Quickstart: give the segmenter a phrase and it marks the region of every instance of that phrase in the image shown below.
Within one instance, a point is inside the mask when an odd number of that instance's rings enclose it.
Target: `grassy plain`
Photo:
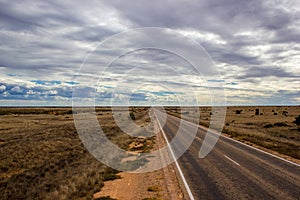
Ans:
[[[117,173],[119,172],[102,164],[97,160],[86,150],[77,134],[74,124],[72,112],[71,108],[0,108],[0,189],[1,199],[91,199],[94,193],[98,192],[103,185],[104,181],[118,178]],[[141,140],[123,133],[115,122],[110,108],[97,108],[97,114],[100,124],[108,138],[117,145],[124,149],[128,149],[131,144],[135,150],[148,151],[152,144],[152,140]],[[145,115],[147,108],[134,111],[136,120]]]
[[[223,133],[233,138],[243,142],[270,150],[296,159],[300,159],[300,127],[294,123],[296,117],[300,115],[300,106],[234,106],[226,108],[226,116],[224,124]],[[212,115],[218,115],[218,108],[215,109],[215,113],[213,113],[210,107],[187,108],[183,113],[180,108],[174,107],[168,107],[167,109],[169,114],[191,121],[195,122],[198,120],[200,125],[209,126]],[[200,121],[199,118],[199,112],[200,114]]]
[[[1,199],[91,199],[94,193],[99,192],[103,185],[104,181],[119,178],[116,171],[97,161],[83,146],[75,127],[71,108],[0,108],[0,189]],[[226,108],[226,116],[223,133],[233,138],[252,145],[267,149],[273,152],[293,158],[299,161],[300,157],[300,128],[294,123],[295,119],[300,113],[300,106],[266,106],[262,107],[240,106]],[[97,117],[102,128],[109,139],[121,148],[138,152],[149,152],[154,144],[154,137],[146,139],[125,134],[115,122],[110,108],[96,108]],[[183,112],[179,107],[166,107],[168,113],[192,121],[200,120],[199,124],[208,126],[212,115],[218,116],[218,109],[213,113],[210,107],[189,108]],[[132,108],[129,113],[125,113],[126,117],[133,119],[141,127],[146,126],[150,121],[147,108]],[[122,116],[122,108],[118,114]]]

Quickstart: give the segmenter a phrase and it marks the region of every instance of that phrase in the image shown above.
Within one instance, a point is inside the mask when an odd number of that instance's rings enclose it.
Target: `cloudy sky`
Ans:
[[[230,105],[300,105],[300,0],[198,0],[163,1],[133,0],[109,0],[69,1],[47,0],[43,1],[23,0],[0,0],[0,106],[19,105],[72,105],[72,96],[83,105],[87,102],[94,102],[98,105],[121,105],[129,102],[136,105],[155,104],[171,104],[192,105],[223,104],[222,93],[224,88],[226,96],[226,103]],[[200,69],[200,73],[195,68],[193,60],[198,60],[196,64]],[[143,27],[162,27],[144,31]],[[203,49],[195,47],[195,44],[201,45]],[[213,69],[211,74],[208,69]]]

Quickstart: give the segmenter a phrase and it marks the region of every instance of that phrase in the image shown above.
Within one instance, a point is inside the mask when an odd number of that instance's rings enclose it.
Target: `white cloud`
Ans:
[[[222,40],[221,36],[214,33],[202,31],[192,30],[179,30],[177,31],[187,37],[189,37],[195,40],[201,42],[199,43],[207,42],[214,43],[220,45],[226,45],[227,43],[223,38]]]
[[[20,92],[24,91],[18,86],[16,86],[12,88],[11,91],[20,93]]]
[[[25,93],[28,95],[40,95],[41,93],[41,92],[30,90],[29,90]]]
[[[4,85],[0,85],[0,91],[5,91],[6,90],[6,86]]]
[[[51,90],[49,91],[42,92],[42,94],[47,95],[55,95],[59,93],[55,90]]]
[[[11,94],[7,91],[6,91],[3,93],[4,97],[7,97]]]

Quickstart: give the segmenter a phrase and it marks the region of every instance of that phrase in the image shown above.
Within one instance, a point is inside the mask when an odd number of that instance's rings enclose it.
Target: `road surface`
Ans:
[[[205,128],[199,127],[195,140],[184,154],[177,161],[189,188],[192,194],[192,199],[271,199],[281,199],[285,200],[292,199],[300,199],[300,169],[299,165],[293,164],[243,144],[226,137],[221,136],[213,149],[206,157],[202,159],[198,157],[200,147],[204,139],[206,132]],[[175,135],[178,129],[180,123],[180,119],[173,116],[168,115],[165,123],[162,128],[164,133],[170,142]],[[194,129],[196,125],[189,122],[183,121],[184,130],[188,136],[190,129]],[[161,124],[162,112],[156,112],[156,117]]]

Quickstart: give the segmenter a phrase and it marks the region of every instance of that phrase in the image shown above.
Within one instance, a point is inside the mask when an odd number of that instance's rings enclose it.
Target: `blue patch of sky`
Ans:
[[[51,81],[37,80],[31,80],[31,82],[41,85],[58,85],[62,83],[61,81]]]
[[[222,83],[223,82],[224,84],[225,80],[220,80],[222,79],[218,80],[220,79],[215,79],[213,80],[206,80],[209,82],[221,82]]]
[[[108,88],[115,88],[113,86],[109,86],[105,85],[102,87],[110,89]]]
[[[164,96],[172,95],[176,94],[173,92],[163,91],[159,91],[157,92],[149,92],[151,93],[158,96]]]
[[[15,74],[9,74],[11,73],[5,75],[12,77],[18,76]]]
[[[229,82],[225,84],[229,85],[238,85],[238,83],[234,82]]]
[[[147,100],[147,96],[145,94],[141,93],[133,93],[130,97],[130,101],[146,101]]]
[[[70,81],[66,82],[64,82],[71,85],[75,85],[80,84],[78,82]]]
[[[99,92],[101,93],[97,93],[95,97],[97,98],[104,99],[112,99],[113,97],[113,93],[109,92]]]

